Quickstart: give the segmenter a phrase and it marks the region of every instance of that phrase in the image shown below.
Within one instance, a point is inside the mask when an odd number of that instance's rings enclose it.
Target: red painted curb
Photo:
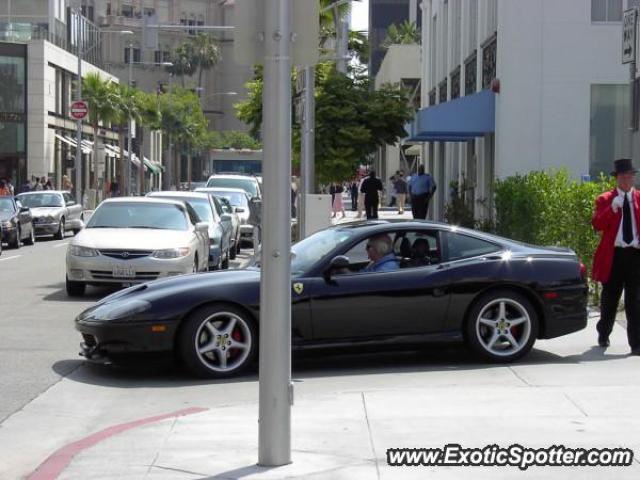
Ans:
[[[66,468],[77,454],[84,450],[92,447],[105,439],[123,432],[140,426],[174,417],[184,416],[202,412],[208,410],[207,408],[193,407],[165,414],[141,419],[113,426],[66,445],[55,452],[51,455],[32,472],[27,478],[27,480],[55,480]]]

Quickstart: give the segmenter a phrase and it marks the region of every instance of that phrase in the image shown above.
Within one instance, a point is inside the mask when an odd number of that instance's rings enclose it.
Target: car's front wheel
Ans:
[[[30,233],[29,237],[24,241],[25,245],[34,245],[35,241],[35,234],[33,226],[31,226]]]
[[[529,300],[519,293],[507,290],[501,290],[486,294],[479,299],[471,309],[465,323],[465,338],[470,348],[485,359],[495,362],[510,362],[523,356],[531,350],[538,334],[538,320],[536,312]]]
[[[199,309],[187,318],[179,333],[178,342],[179,355],[187,369],[196,376],[207,378],[220,378],[233,376],[246,369],[253,360],[257,350],[257,331],[253,321],[246,313],[234,307],[225,305],[215,305]]]
[[[19,249],[20,247],[21,238],[22,234],[21,227],[19,224],[15,233],[15,237],[9,244],[9,248]]]
[[[86,288],[86,284],[82,282],[70,281],[67,276],[66,281],[66,291],[69,296],[74,297],[83,296],[85,292]]]
[[[54,239],[60,240],[64,239],[65,235],[65,222],[63,217],[60,221],[59,226],[57,231],[54,235]]]
[[[233,245],[230,246],[229,253],[229,259],[234,260],[235,260],[237,253],[237,242],[234,242]]]

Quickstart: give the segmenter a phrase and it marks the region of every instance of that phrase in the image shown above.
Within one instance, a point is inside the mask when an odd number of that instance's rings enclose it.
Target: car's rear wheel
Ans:
[[[62,218],[59,224],[58,231],[54,234],[54,238],[58,240],[60,240],[64,239],[65,233],[65,223],[64,218]]]
[[[9,243],[9,247],[15,249],[19,249],[20,247],[20,243],[22,234],[20,225],[18,225],[17,228],[15,238]]]
[[[70,281],[67,276],[66,281],[66,291],[68,295],[72,297],[83,296],[85,292],[86,288],[86,284],[82,282]]]
[[[507,290],[501,290],[486,294],[479,299],[470,310],[465,325],[465,338],[470,348],[486,360],[497,362],[509,362],[517,359],[525,355],[531,350],[538,334],[538,320],[536,312],[529,300],[519,293]]]
[[[230,247],[229,254],[229,259],[233,260],[236,258],[237,252],[237,243],[235,243]]]
[[[253,360],[257,350],[257,332],[253,320],[244,312],[232,306],[220,305],[214,305],[207,307],[201,308],[188,317],[180,331],[178,339],[178,353],[186,368],[194,375],[205,378],[221,378],[235,375],[246,369]]]
[[[221,269],[228,269],[229,267],[229,253],[228,251],[226,257],[225,255],[225,260],[222,261],[221,265]]]
[[[30,233],[29,237],[24,241],[25,245],[34,245],[35,241],[35,234],[33,226],[31,226]]]

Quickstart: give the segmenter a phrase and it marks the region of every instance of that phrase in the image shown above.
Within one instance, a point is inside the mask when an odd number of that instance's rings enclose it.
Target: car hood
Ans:
[[[75,245],[98,249],[119,249],[144,250],[153,250],[184,247],[190,244],[192,236],[192,231],[165,230],[153,229],[119,228],[85,228],[74,237],[71,243]]]
[[[9,220],[12,218],[16,216],[16,214],[12,212],[10,212],[0,211],[0,221],[4,221]]]
[[[56,216],[62,213],[64,207],[38,207],[34,208],[31,208],[31,213],[33,217],[52,216]]]

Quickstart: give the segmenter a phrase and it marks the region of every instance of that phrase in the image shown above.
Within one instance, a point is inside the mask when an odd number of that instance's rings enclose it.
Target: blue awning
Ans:
[[[480,92],[443,103],[422,109],[416,115],[415,120],[407,130],[411,133],[407,141],[432,142],[463,142],[495,131],[495,93],[488,90]]]

